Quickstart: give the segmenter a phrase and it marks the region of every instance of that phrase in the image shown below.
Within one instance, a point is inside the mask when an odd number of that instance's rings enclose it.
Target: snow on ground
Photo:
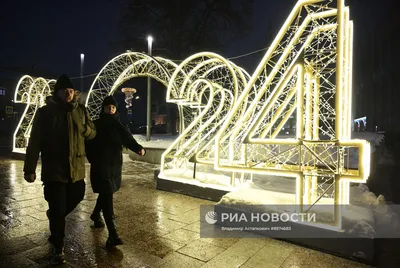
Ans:
[[[150,141],[146,141],[146,135],[136,134],[132,136],[136,139],[138,143],[147,148],[160,148],[167,149],[179,136],[173,136],[170,134],[151,134]],[[361,139],[368,140],[373,148],[377,146],[384,140],[384,135],[374,132],[352,132],[352,139]],[[286,136],[290,138],[295,138],[290,136]],[[373,153],[374,150],[371,148]]]
[[[375,132],[353,132],[352,135],[352,139],[361,139],[369,141],[371,145],[375,147],[378,146],[383,142],[384,138],[384,134],[379,133]]]
[[[215,174],[197,171],[196,174],[196,179],[193,179],[193,171],[188,169],[178,169],[176,168],[174,169],[165,170],[164,173],[159,175],[159,177],[187,184],[195,185],[200,187],[207,188],[220,189],[218,190],[230,191],[234,189],[230,185],[230,177],[222,174]]]
[[[123,162],[132,162],[132,158],[131,160],[130,157],[128,153],[123,153]]]
[[[146,141],[146,135],[142,135],[137,134],[133,135],[133,136],[137,142],[146,148],[157,148],[166,149],[179,137],[177,136],[173,136],[170,134],[155,134],[151,135],[150,140],[151,141]]]
[[[278,192],[285,193],[295,194],[296,190],[296,180],[293,178],[277,176],[253,174],[252,182],[253,184],[248,187],[253,188],[258,187],[258,188],[274,192]]]
[[[371,210],[374,216],[375,224],[375,231],[377,237],[399,237],[400,225],[399,205],[390,205],[386,204],[384,195],[377,196],[371,192],[369,190],[367,186],[363,184],[359,184],[358,186],[350,188],[350,201],[351,205],[363,207]]]

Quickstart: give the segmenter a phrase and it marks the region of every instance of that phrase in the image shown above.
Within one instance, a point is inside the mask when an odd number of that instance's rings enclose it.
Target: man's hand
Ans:
[[[32,183],[36,180],[36,174],[26,174],[25,173],[24,178],[27,182]]]
[[[139,152],[139,154],[140,156],[144,156],[146,153],[145,149],[141,149]]]

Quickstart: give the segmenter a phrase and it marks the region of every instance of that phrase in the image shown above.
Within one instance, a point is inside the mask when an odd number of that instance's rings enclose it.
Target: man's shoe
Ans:
[[[100,215],[96,215],[92,214],[90,217],[90,218],[94,223],[94,228],[104,228],[105,226],[105,225]]]
[[[113,248],[114,247],[119,245],[123,245],[123,243],[122,239],[118,236],[109,236],[106,242],[106,248],[109,249]]]
[[[61,265],[66,263],[66,261],[64,257],[64,254],[62,249],[58,249],[53,246],[52,247],[50,258],[50,264],[53,266]]]
[[[66,262],[66,261],[63,254],[52,254],[50,258],[50,263],[52,266],[56,266],[65,264]]]

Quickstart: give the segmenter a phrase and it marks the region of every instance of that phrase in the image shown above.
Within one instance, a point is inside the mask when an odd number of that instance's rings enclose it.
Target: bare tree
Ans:
[[[230,42],[234,42],[234,38],[240,34],[242,38],[249,26],[253,5],[253,0],[198,0],[194,1],[184,0],[126,0],[125,13],[121,16],[120,27],[122,36],[119,44],[126,49],[133,48],[137,50],[146,51],[146,43],[143,39],[150,33],[154,35],[156,39],[158,49],[164,49],[160,54],[165,56],[174,57],[178,59],[182,59],[193,53],[205,50],[214,51],[218,51]]]

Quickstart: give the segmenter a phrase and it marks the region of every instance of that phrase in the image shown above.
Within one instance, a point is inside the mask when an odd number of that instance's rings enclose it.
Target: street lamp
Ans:
[[[149,76],[147,79],[147,120],[146,139],[148,141],[150,141],[151,125],[151,79]],[[148,53],[151,57],[152,53],[152,44],[153,40],[152,36],[148,36],[147,38],[148,44]]]
[[[81,78],[81,86],[80,91],[83,92],[83,80],[84,64],[84,54],[80,54],[81,62],[81,70],[80,74]]]

